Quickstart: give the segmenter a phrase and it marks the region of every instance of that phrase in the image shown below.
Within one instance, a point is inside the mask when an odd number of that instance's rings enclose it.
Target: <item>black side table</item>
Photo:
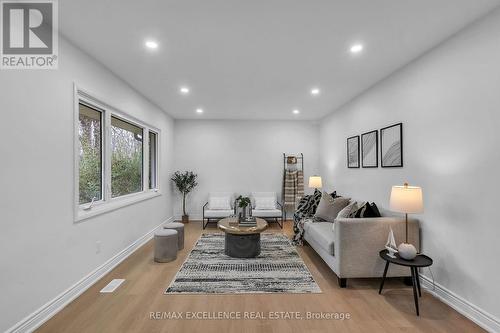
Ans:
[[[379,291],[379,294],[381,294],[384,284],[389,265],[391,263],[398,265],[409,267],[411,272],[413,291],[416,310],[417,317],[419,313],[418,296],[420,296],[421,298],[421,293],[419,277],[418,268],[421,267],[427,267],[433,265],[433,260],[429,257],[425,255],[421,254],[417,255],[413,260],[407,260],[400,258],[398,254],[395,254],[396,258],[392,258],[387,255],[387,250],[383,250],[379,252],[380,257],[386,261],[385,267],[382,280]],[[417,290],[418,288],[418,295],[417,297]]]

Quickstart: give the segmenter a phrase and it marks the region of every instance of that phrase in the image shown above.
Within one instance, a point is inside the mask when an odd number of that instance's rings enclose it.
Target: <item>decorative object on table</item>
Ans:
[[[236,202],[241,211],[239,214],[240,218],[240,222],[241,220],[245,220],[249,214],[247,214],[250,207],[251,201],[249,197],[244,197],[241,195],[236,198]]]
[[[417,255],[417,251],[414,245],[408,243],[408,213],[419,213],[423,212],[423,201],[422,188],[414,186],[409,186],[407,182],[402,186],[393,186],[392,189],[390,199],[390,210],[397,212],[404,213],[405,217],[406,235],[405,242],[398,246],[399,256],[404,259],[411,260]]]
[[[197,180],[197,174],[190,171],[180,172],[181,171],[176,171],[171,179],[174,183],[177,188],[182,195],[182,211],[183,209],[182,223],[189,223],[189,216],[186,211],[186,196],[198,185]]]
[[[254,258],[235,258],[225,255],[224,250],[225,237],[219,233],[208,233],[201,236],[164,294],[245,294],[268,293],[290,294],[309,293],[322,293],[301,257],[285,235],[278,233],[262,233],[261,238],[261,255]]]
[[[315,175],[309,177],[308,187],[311,188],[317,189],[322,188],[322,178],[319,176]]]
[[[247,216],[246,218],[239,218],[239,222],[238,225],[242,227],[253,227],[257,226],[257,220],[256,218],[251,216]]]
[[[403,127],[402,123],[393,125],[380,129],[381,147],[381,167],[403,167]]]
[[[433,260],[429,257],[425,255],[421,254],[417,255],[414,259],[410,261],[401,259],[400,255],[396,255],[395,258],[389,256],[388,250],[383,250],[379,252],[379,256],[387,262],[385,266],[381,284],[379,290],[379,294],[381,294],[383,288],[389,265],[391,263],[402,266],[405,266],[410,268],[414,299],[416,311],[417,316],[419,316],[419,310],[418,297],[421,297],[420,279],[419,276],[418,268],[421,268],[430,266],[433,264]]]
[[[361,145],[362,167],[365,168],[378,168],[378,130],[373,130],[375,131],[368,132],[361,135]]]
[[[360,156],[360,148],[359,150],[360,142],[360,137],[358,136],[354,136],[347,139],[347,164],[348,168],[359,168],[360,166],[359,160]]]
[[[283,183],[282,190],[283,206],[287,209],[293,210],[296,209],[298,201],[304,196],[304,157],[302,153],[295,155],[291,155],[283,153]]]
[[[397,246],[395,241],[394,234],[392,228],[390,228],[390,232],[389,232],[387,241],[385,247],[388,252],[387,251],[387,256],[391,257],[392,258],[396,258],[395,254],[398,253]]]

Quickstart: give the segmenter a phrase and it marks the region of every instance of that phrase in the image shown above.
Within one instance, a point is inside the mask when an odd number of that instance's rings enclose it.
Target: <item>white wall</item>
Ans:
[[[387,208],[391,186],[406,181],[424,188],[425,213],[421,215],[423,251],[434,258],[433,272],[436,282],[495,317],[500,319],[500,286],[498,282],[500,249],[499,243],[500,229],[498,203],[500,152],[499,148],[500,102],[500,10],[483,21],[469,28],[369,90],[325,119],[321,124],[321,173],[330,188],[335,188],[342,194],[374,201]],[[347,169],[346,164],[346,138],[398,122],[404,122],[404,168],[392,169]],[[370,56],[368,51],[363,57]],[[426,269],[425,275],[430,276]]]
[[[61,39],[59,69],[52,71],[42,70],[12,71],[0,71],[0,134],[0,206],[0,331],[4,331],[52,299],[172,215],[169,182],[172,166],[173,123],[172,119],[95,61],[65,41]],[[75,224],[73,220],[73,157],[73,81],[102,97],[113,106],[161,129],[161,161],[162,165],[161,176],[164,195]],[[96,241],[102,241],[102,252],[96,255]]]
[[[190,196],[188,202],[188,211],[192,219],[201,219],[203,205],[207,200],[208,193],[212,191],[227,191],[244,194],[254,191],[274,191],[281,195],[283,168],[283,152],[292,153],[303,152],[304,158],[305,180],[310,175],[318,173],[318,124],[307,121],[248,121],[176,120],[174,144],[175,170],[191,170],[198,174],[199,180],[199,185]],[[174,203],[174,214],[177,218],[182,214],[180,197],[177,193]]]

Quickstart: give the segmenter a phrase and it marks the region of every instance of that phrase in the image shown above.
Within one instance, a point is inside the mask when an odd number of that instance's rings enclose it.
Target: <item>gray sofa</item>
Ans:
[[[391,227],[392,227],[397,245],[405,240],[405,222],[404,217],[391,215],[391,213],[381,210],[381,218],[347,218],[337,219],[333,222],[306,222],[304,226],[304,239],[319,255],[337,276],[341,287],[346,287],[347,279],[352,278],[367,278],[382,277],[385,263],[379,256],[379,251],[384,248]],[[409,218],[409,243],[414,244],[419,252],[420,249],[419,220]],[[409,268],[395,265],[390,265],[387,277],[406,277],[410,275]]]

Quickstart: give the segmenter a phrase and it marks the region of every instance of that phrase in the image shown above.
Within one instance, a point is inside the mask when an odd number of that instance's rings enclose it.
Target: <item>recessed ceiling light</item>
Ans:
[[[311,95],[319,95],[320,93],[320,89],[318,88],[314,88],[312,89],[311,90]]]
[[[350,51],[351,53],[355,54],[359,53],[363,50],[364,46],[361,44],[355,44],[351,46]]]
[[[179,90],[180,92],[180,93],[184,94],[188,94],[190,91],[189,87],[183,86],[182,87],[181,86]]]
[[[295,109],[292,111],[294,115],[295,113],[296,115],[300,113],[301,112],[297,109]]]
[[[196,108],[196,113],[201,114],[205,111],[204,110],[200,108],[198,108],[197,110]]]
[[[157,49],[159,45],[158,44],[156,41],[151,40],[147,40],[145,43],[146,47],[150,48],[151,49]]]

